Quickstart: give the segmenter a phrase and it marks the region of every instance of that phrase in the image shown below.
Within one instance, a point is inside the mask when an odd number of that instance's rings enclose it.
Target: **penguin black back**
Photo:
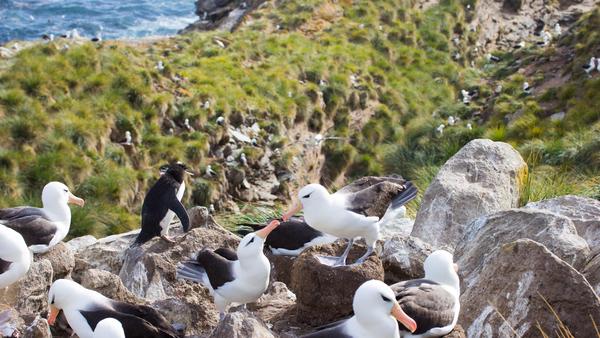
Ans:
[[[161,167],[161,176],[157,182],[152,186],[146,195],[142,207],[142,221],[141,230],[133,245],[138,246],[161,234],[162,229],[160,223],[163,219],[169,210],[173,211],[179,219],[185,232],[189,231],[189,217],[185,208],[177,197],[177,193],[183,181],[187,168],[184,164],[178,162],[165,166]]]

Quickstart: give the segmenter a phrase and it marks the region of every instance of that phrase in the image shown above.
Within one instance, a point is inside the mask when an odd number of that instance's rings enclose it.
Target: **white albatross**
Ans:
[[[20,234],[12,229],[7,227],[0,223],[0,289],[4,288],[16,282],[26,275],[32,262],[32,255],[23,238]]]

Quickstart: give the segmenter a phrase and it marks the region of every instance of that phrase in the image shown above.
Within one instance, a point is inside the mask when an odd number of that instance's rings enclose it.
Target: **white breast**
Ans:
[[[175,215],[174,211],[168,210],[164,218],[161,220],[160,225],[163,230],[161,233],[166,236],[166,232],[173,219]],[[179,201],[181,201],[185,191],[185,181],[183,181],[180,186],[177,192],[176,196]]]

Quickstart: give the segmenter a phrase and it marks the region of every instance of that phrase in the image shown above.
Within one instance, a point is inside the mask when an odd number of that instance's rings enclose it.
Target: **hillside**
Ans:
[[[600,9],[585,15],[544,48],[532,43],[516,51],[488,51],[502,58],[498,63],[487,62],[483,50],[476,50],[477,32],[467,28],[472,17],[466,1],[446,0],[422,10],[409,1],[307,1],[267,2],[250,14],[235,32],[196,32],[167,39],[93,42],[60,39],[50,43],[37,42],[12,55],[14,43],[5,45],[12,54],[0,60],[0,207],[24,204],[39,205],[40,188],[49,180],[62,180],[89,203],[84,209],[74,209],[71,236],[112,234],[139,227],[139,208],[145,192],[166,160],[182,159],[200,174],[190,179],[184,205],[214,205],[219,210],[235,210],[234,201],[244,210],[252,211],[247,205],[276,198],[286,201],[293,187],[316,179],[333,188],[352,178],[370,174],[397,173],[413,180],[423,191],[443,163],[471,139],[485,137],[512,143],[529,163],[530,173],[521,203],[571,193],[600,199],[600,72],[584,73],[581,67],[600,49]],[[247,132],[256,121],[256,145],[248,144],[234,151],[235,162],[222,154],[232,136],[229,127]],[[476,90],[478,94],[468,105],[462,102],[461,89]],[[235,166],[241,150],[248,156],[249,168]],[[451,116],[458,121],[440,134],[436,129]],[[235,175],[248,178],[245,189],[230,183]],[[202,177],[209,164],[217,174],[216,178]],[[132,133],[133,145],[122,145],[127,130]],[[521,88],[525,80],[535,89],[526,95]],[[334,139],[313,143],[318,133]],[[248,191],[261,188],[266,193],[248,197]],[[226,117],[226,127],[215,123],[218,116]],[[265,176],[273,183],[262,187]],[[165,69],[156,66],[162,60]]]

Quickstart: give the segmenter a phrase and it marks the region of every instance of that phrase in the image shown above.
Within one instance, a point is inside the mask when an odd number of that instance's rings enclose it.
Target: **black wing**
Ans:
[[[131,314],[121,312],[105,308],[99,308],[86,311],[80,310],[80,312],[94,331],[100,321],[107,318],[113,318],[119,321],[123,327],[126,338],[146,338],[150,337],[157,338],[175,338],[178,336],[171,331],[167,331],[160,328],[156,327],[146,320]]]
[[[342,189],[336,193],[344,196],[347,201],[347,210],[369,217],[372,216],[382,218],[390,206],[395,209],[400,207],[416,197],[417,193],[416,187],[409,181],[401,180],[403,184],[399,184],[400,179],[393,178],[387,181],[385,177],[366,177],[358,180],[358,183],[350,189]],[[366,186],[361,191],[356,188]],[[367,184],[374,183],[371,185]]]
[[[197,262],[205,271],[209,279],[211,285],[214,290],[226,283],[234,280],[233,269],[233,262],[222,256],[214,252],[204,248],[198,255]]]
[[[216,250],[213,252],[231,261],[235,261],[238,260],[237,252],[231,249],[222,247]]]
[[[0,274],[1,274],[9,270],[10,266],[13,263],[9,261],[7,261],[0,259]]]
[[[185,208],[181,202],[177,198],[176,194],[173,194],[170,199],[169,208],[171,210],[176,214],[182,225],[184,233],[185,232],[189,231],[190,226],[189,223],[189,216]]]
[[[20,233],[28,246],[37,245],[48,245],[54,237],[58,228],[43,211],[43,209],[31,207],[18,207],[16,208],[12,208],[0,209],[0,218],[6,226]]]
[[[294,250],[301,248],[307,243],[318,237],[323,236],[323,233],[309,226],[302,218],[293,217],[286,221],[280,220],[280,225],[271,232],[265,241],[265,245],[272,248]],[[267,225],[251,224],[239,224],[239,226],[244,226],[253,228],[256,231],[265,227]]]
[[[395,294],[399,304],[405,313],[416,321],[417,325],[417,330],[412,334],[422,334],[433,328],[443,327],[451,324],[454,318],[454,310],[455,300],[453,296],[437,283],[426,279],[420,279],[397,283],[391,286]],[[400,330],[406,331],[406,328],[400,324]]]
[[[169,332],[175,335],[177,334],[173,329],[171,325],[160,312],[153,308],[145,305],[136,305],[112,300],[111,304],[116,311],[129,314],[143,319],[148,322],[152,325],[164,331]]]

